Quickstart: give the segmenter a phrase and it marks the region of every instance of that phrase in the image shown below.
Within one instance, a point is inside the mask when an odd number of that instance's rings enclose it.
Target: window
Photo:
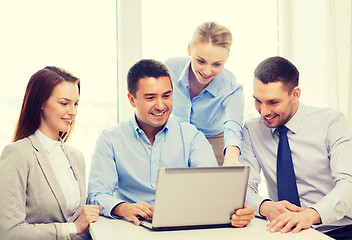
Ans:
[[[246,107],[245,112],[245,119],[257,116],[253,104],[252,90],[253,72],[258,63],[267,57],[278,54],[277,11],[276,0],[263,1],[259,0],[248,1],[234,0],[219,0],[215,2],[208,0],[184,0],[174,1],[156,0],[140,1],[134,0],[130,1],[120,0],[120,7],[126,11],[119,11],[121,20],[119,27],[124,28],[123,24],[137,21],[128,30],[119,33],[120,44],[118,49],[132,49],[125,54],[119,55],[119,62],[123,62],[127,57],[131,64],[120,71],[119,81],[121,94],[120,101],[120,121],[125,119],[132,114],[132,110],[124,108],[130,104],[127,102],[125,81],[128,68],[135,62],[141,58],[151,58],[163,61],[170,57],[178,57],[187,56],[186,48],[196,27],[206,21],[215,21],[229,28],[233,35],[233,43],[228,61],[224,66],[236,75],[237,79],[244,87]],[[128,2],[133,6],[133,11],[126,10]],[[129,45],[128,39],[132,38],[131,33],[133,37],[133,45]],[[131,53],[136,55],[132,61]],[[141,42],[137,42],[135,38],[139,38]],[[136,53],[136,47],[141,50]],[[135,7],[140,4],[141,8]]]
[[[68,0],[56,1],[39,0],[25,1],[14,1],[1,3],[0,10],[1,33],[0,58],[1,73],[0,88],[0,102],[1,120],[0,145],[1,151],[11,140],[18,118],[26,86],[31,75],[48,65],[53,65],[61,67],[71,72],[81,79],[81,97],[75,129],[68,141],[71,145],[81,150],[85,157],[88,170],[92,153],[96,140],[102,129],[117,123],[117,80],[116,39],[116,1],[104,1],[100,2],[80,0],[72,1]]]

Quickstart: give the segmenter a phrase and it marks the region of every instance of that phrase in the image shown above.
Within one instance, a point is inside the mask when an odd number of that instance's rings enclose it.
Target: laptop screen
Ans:
[[[188,226],[207,225],[230,224],[230,218],[236,209],[243,208],[244,205],[249,173],[249,166],[242,166],[240,167],[222,167],[200,168],[163,168],[159,169],[158,179],[153,217],[153,227],[167,227]]]

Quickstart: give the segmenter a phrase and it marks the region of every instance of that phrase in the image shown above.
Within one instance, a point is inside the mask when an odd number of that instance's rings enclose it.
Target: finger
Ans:
[[[302,208],[297,206],[285,200],[283,201],[282,202],[282,203],[286,209],[287,209],[293,212],[297,212],[302,211],[300,210],[304,208]]]
[[[102,206],[100,205],[85,205],[83,209],[89,213],[99,213],[102,208]]]
[[[273,225],[272,226],[270,229],[270,232],[277,232],[281,229],[284,228],[289,221],[289,220],[285,218],[282,218]]]
[[[102,205],[91,205],[92,207],[90,209],[95,212],[99,212],[97,213],[101,212],[99,211],[102,210],[103,206],[102,208]]]
[[[141,209],[137,209],[136,211],[136,215],[134,216],[139,216],[147,220],[150,220],[151,217],[145,212]]]
[[[267,231],[274,232],[276,232],[279,227],[278,226],[280,217],[278,217],[274,219],[268,224],[267,225]]]
[[[99,218],[99,214],[96,214],[91,217],[92,221],[92,222],[96,222]]]
[[[254,214],[250,214],[242,215],[233,214],[231,219],[234,221],[250,221],[255,218]]]
[[[97,215],[95,216],[99,215],[100,209],[97,207],[99,206],[95,207],[91,209],[89,209],[89,213],[92,215]]]
[[[139,210],[141,210],[143,212],[142,215],[139,216],[141,216],[145,218],[145,219],[149,219],[150,218],[153,216],[153,207],[150,205],[149,204],[145,205],[146,203],[144,204],[139,206]]]
[[[288,221],[285,226],[284,225],[280,232],[282,233],[286,233],[290,231],[296,224],[295,222],[291,220],[292,221]]]
[[[301,231],[303,229],[300,225],[299,223],[291,232],[293,233],[297,233]]]
[[[153,212],[154,207],[151,205],[147,203],[143,202],[141,202],[141,207],[142,205],[144,209],[147,209],[151,212]],[[146,211],[147,213],[147,210]]]
[[[248,223],[244,223],[232,222],[231,220],[231,225],[234,227],[240,228],[244,227],[248,225]]]
[[[231,225],[235,227],[243,227],[249,224],[250,222],[250,220],[242,219],[238,220],[231,220]]]
[[[141,222],[138,218],[134,216],[133,219],[132,219],[135,224],[135,225],[139,226],[141,223]]]
[[[253,214],[254,216],[254,208],[249,207],[247,208],[236,210],[235,214],[238,216],[246,215],[250,215]]]

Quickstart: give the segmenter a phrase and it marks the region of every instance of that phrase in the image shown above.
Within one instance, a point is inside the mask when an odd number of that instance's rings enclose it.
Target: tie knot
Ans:
[[[277,132],[278,130],[279,135],[286,134],[287,134],[288,128],[286,126],[282,125],[276,128]]]

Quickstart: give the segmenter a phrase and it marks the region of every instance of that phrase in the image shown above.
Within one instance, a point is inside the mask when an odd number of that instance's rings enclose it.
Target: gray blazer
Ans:
[[[0,157],[0,239],[20,239],[32,240],[45,239],[83,239],[89,236],[69,234],[67,210],[65,198],[50,162],[43,147],[34,134],[30,136],[10,144],[5,147]],[[64,144],[64,148],[75,175],[78,181],[80,190],[81,198],[80,206],[72,218],[72,220],[76,220],[85,204],[86,198],[85,175],[85,167],[84,158],[81,152]]]

